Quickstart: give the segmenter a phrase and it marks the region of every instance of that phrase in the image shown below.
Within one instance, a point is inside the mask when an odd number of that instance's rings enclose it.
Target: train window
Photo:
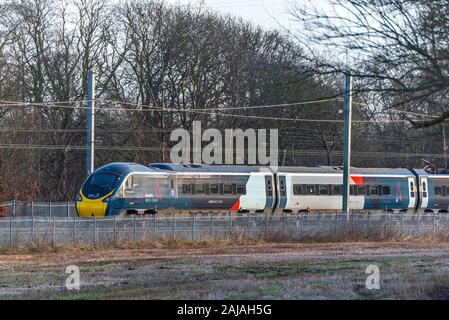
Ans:
[[[378,195],[379,193],[378,186],[376,185],[371,185],[370,188],[370,195]]]
[[[358,195],[365,195],[366,191],[366,190],[365,186],[357,186]]]
[[[219,192],[218,184],[210,184],[209,187],[209,193],[212,194],[218,194]]]
[[[391,195],[391,190],[390,186],[382,186],[382,194],[387,196]]]
[[[306,194],[311,195],[316,193],[315,185],[307,185],[307,187]]]
[[[300,195],[304,194],[302,192],[303,187],[302,189],[302,185],[298,184],[294,184],[293,187],[293,194],[296,195]]]
[[[341,186],[339,185],[333,185],[333,194],[336,195],[341,195]]]
[[[426,198],[427,196],[427,189],[426,182],[423,182],[423,197]]]
[[[328,193],[328,186],[326,185],[319,185],[319,194],[322,195],[328,195],[329,191]]]
[[[131,174],[127,179],[125,183],[125,193],[128,192],[132,192],[133,188],[133,177]]]
[[[267,193],[272,191],[271,179],[268,179],[267,182]]]
[[[281,191],[285,191],[285,187],[284,180],[282,179],[280,179],[280,189]]]
[[[195,184],[195,193],[198,194],[204,194],[205,192],[205,185],[203,184]]]
[[[224,184],[223,187],[223,194],[232,194],[232,185],[230,184]]]
[[[191,185],[189,184],[183,184],[182,187],[182,193],[185,194],[190,194],[191,192]]]
[[[246,193],[246,186],[244,185],[237,185],[237,194],[241,195],[245,195]]]
[[[353,185],[351,185],[350,188],[350,195],[354,195],[354,189],[355,189]]]
[[[440,186],[435,186],[434,190],[435,196],[442,196],[443,194],[443,188]]]

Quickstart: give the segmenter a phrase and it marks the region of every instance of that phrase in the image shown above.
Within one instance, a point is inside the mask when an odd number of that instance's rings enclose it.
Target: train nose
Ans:
[[[81,200],[77,196],[76,206],[78,214],[81,217],[104,217],[105,215],[108,203],[103,201],[103,198],[97,199],[89,199],[80,194]]]

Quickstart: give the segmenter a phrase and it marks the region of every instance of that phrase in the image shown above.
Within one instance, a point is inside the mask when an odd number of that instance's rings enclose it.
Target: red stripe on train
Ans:
[[[237,200],[230,209],[231,210],[235,211],[240,209],[240,198],[237,199]]]

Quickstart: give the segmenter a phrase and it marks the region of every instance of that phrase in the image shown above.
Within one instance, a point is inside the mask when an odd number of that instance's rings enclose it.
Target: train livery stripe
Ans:
[[[364,178],[360,176],[351,176],[352,181],[357,185],[363,185],[364,183]]]
[[[240,209],[240,198],[237,199],[237,200],[230,209],[232,211],[236,211]]]

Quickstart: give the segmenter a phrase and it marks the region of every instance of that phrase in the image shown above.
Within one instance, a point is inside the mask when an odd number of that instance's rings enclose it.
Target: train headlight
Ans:
[[[103,202],[109,203],[107,202],[110,202],[111,198],[111,196],[109,196],[105,198],[104,197]]]
[[[80,194],[77,195],[75,200],[78,201],[82,201],[82,198]]]

